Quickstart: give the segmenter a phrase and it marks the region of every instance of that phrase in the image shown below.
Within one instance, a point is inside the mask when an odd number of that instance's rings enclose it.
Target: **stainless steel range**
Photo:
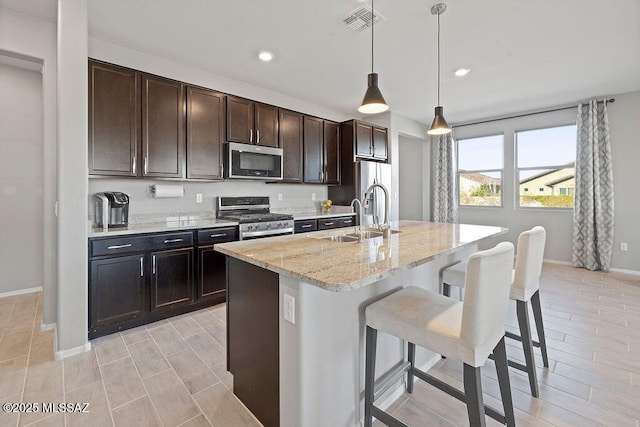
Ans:
[[[217,217],[223,219],[239,222],[239,239],[243,240],[289,234],[293,234],[294,228],[293,216],[286,214],[271,213],[269,197],[217,197]]]

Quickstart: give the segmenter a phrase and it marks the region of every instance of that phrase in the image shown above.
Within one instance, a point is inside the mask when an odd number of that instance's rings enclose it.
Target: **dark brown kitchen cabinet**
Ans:
[[[387,161],[387,149],[388,133],[386,128],[376,127],[378,126],[373,126],[372,150],[374,159],[383,160]]]
[[[344,217],[337,217],[321,219],[318,219],[318,230],[324,230],[338,228],[353,226],[355,225],[355,220],[353,216],[346,216]]]
[[[150,75],[142,74],[142,176],[149,177],[184,178],[185,160],[184,113],[184,86],[181,82]]]
[[[327,184],[340,184],[340,125],[337,123],[324,120],[323,147],[323,161],[324,165],[323,182]]]
[[[353,161],[358,159],[387,161],[388,155],[388,133],[386,128],[355,120],[352,120],[341,124],[341,132],[343,148],[341,152],[352,152]]]
[[[303,114],[289,110],[279,109],[279,147],[283,149],[283,180],[293,182],[303,182]]]
[[[225,95],[211,90],[188,86],[186,90],[186,151],[187,155],[186,176],[190,179],[222,179],[222,149],[225,136]]]
[[[151,252],[151,310],[155,311],[190,303],[193,298],[193,247],[155,252]]]
[[[226,256],[214,250],[214,244],[237,240],[237,227],[226,227],[198,231],[198,277],[197,296],[198,300],[212,300],[216,302],[224,302],[226,295]]]
[[[304,116],[304,135],[303,139],[304,151],[304,183],[323,183],[323,120],[318,118],[308,116]]]
[[[89,175],[126,176],[136,176],[138,172],[138,150],[140,138],[140,73],[132,70],[95,61],[89,61],[88,65],[89,87],[89,101],[88,118],[89,122],[88,149]]]
[[[90,261],[89,308],[90,326],[94,328],[111,325],[140,317],[145,311],[146,302],[145,293],[145,260],[143,254],[132,255]]]
[[[362,157],[373,157],[373,147],[372,143],[373,139],[373,129],[371,125],[360,123],[362,122],[355,122],[355,128],[356,126],[355,135],[356,135],[355,142],[355,155]]]
[[[247,99],[231,96],[227,96],[227,141],[262,145],[274,147],[278,147],[278,108],[273,106],[256,102]]]

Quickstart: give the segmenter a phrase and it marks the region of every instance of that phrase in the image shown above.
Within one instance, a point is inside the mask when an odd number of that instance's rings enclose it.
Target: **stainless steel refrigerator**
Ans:
[[[329,197],[335,204],[344,205],[348,205],[356,197],[364,204],[365,193],[371,184],[376,183],[382,184],[391,192],[391,164],[369,161],[356,161],[345,168],[343,163],[342,178],[342,186],[329,187]],[[374,219],[376,216],[380,224],[384,219],[384,195],[382,189],[376,188],[371,194],[368,208],[364,209],[364,217],[359,219],[361,225],[370,225],[374,223]],[[356,203],[356,211],[359,210]],[[391,201],[391,193],[389,196]]]

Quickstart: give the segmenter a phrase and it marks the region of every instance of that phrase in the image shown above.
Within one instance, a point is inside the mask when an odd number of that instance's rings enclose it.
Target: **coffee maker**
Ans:
[[[95,227],[107,229],[110,228],[128,227],[129,199],[129,195],[121,192],[103,192],[94,194],[95,206]]]

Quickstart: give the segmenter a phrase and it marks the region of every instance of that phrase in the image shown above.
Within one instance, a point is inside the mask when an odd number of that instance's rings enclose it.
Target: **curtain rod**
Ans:
[[[546,113],[566,110],[576,108],[580,105],[578,104],[571,106],[540,111],[536,112],[514,115],[510,116],[484,120],[468,123],[457,125],[452,125],[452,128],[456,128],[474,125],[510,119],[523,117],[540,114]],[[604,102],[609,103],[614,103],[616,99],[612,98],[604,100]],[[597,102],[602,102],[601,100]]]

